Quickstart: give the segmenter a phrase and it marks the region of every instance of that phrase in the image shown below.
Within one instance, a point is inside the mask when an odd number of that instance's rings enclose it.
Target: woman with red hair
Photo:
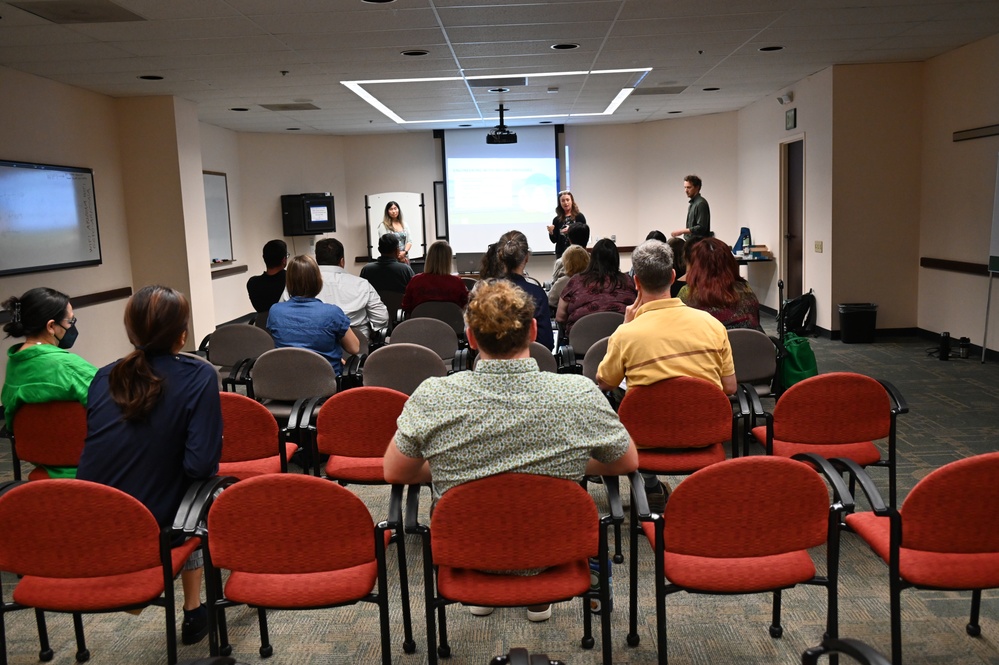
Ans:
[[[728,329],[747,328],[763,331],[759,321],[759,301],[745,279],[740,276],[737,263],[730,247],[718,238],[710,237],[694,243],[690,248],[687,260],[686,284],[677,295],[686,305],[709,312]]]

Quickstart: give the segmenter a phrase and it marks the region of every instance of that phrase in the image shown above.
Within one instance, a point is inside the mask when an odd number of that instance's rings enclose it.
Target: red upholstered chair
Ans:
[[[85,441],[87,428],[85,407],[77,401],[58,401],[24,405],[17,410],[14,421],[16,435],[11,438],[14,476],[15,480],[21,480],[20,460],[39,465],[29,473],[28,480],[48,479],[49,475],[43,466],[74,467],[78,465]]]
[[[23,576],[13,590],[13,603],[5,603],[0,614],[20,608],[36,608],[43,661],[52,658],[42,611],[73,612],[79,663],[89,658],[79,614],[142,608],[150,604],[164,606],[168,664],[177,663],[174,589],[173,581],[187,559],[202,543],[196,536],[171,549],[172,530],[159,528],[153,515],[136,499],[114,488],[81,480],[69,479],[53,482],[29,482],[9,489],[0,498],[0,569]],[[6,640],[1,649],[6,663]]]
[[[373,526],[372,517],[362,501],[350,491],[325,480],[306,475],[290,474],[270,474],[238,482],[216,499],[208,516],[209,541],[206,562],[210,610],[210,640],[212,655],[231,653],[223,610],[237,603],[257,607],[261,637],[260,656],[269,657],[273,651],[267,632],[266,609],[317,609],[357,604],[360,600],[375,603],[379,609],[382,664],[389,665],[392,661],[389,637],[389,615],[384,548],[389,526],[384,522]],[[308,507],[288,520],[288,506]],[[219,569],[231,571],[223,587]]]
[[[801,453],[815,453],[826,458],[842,457],[851,459],[861,466],[883,466],[888,468],[890,506],[896,506],[896,416],[908,412],[908,408],[900,393],[889,383],[855,373],[837,372],[817,376],[801,381],[785,391],[776,404],[772,414],[764,412],[752,393],[747,394],[753,401],[753,414],[765,416],[766,425],[752,428],[752,437],[765,445],[767,454],[788,457]],[[887,456],[872,442],[886,438]]]
[[[971,614],[966,628],[968,635],[980,636],[979,615],[982,589],[999,588],[999,531],[995,527],[999,493],[999,453],[990,453],[953,462],[933,471],[915,485],[899,509],[887,506],[868,476],[854,462],[838,460],[832,462],[848,467],[852,477],[857,479],[873,510],[847,515],[845,519],[847,527],[864,539],[889,568],[892,647],[892,662],[898,665],[902,664],[901,591],[907,588],[972,591]]]
[[[838,497],[848,497],[845,483],[826,460],[812,457],[834,485],[837,502],[830,505],[828,490],[820,474],[807,464],[783,458],[756,456],[724,461],[707,467],[685,478],[670,495],[663,515],[640,515],[642,529],[654,552],[659,664],[667,664],[666,596],[680,591],[719,594],[773,593],[773,619],[769,630],[772,637],[781,637],[781,590],[803,584],[826,586],[828,594],[826,634],[836,638],[838,630],[836,608],[839,543],[839,518],[844,506]],[[628,644],[635,647],[639,642],[637,627],[637,555],[633,547],[630,576],[630,607]],[[818,576],[808,549],[826,544],[826,575]]]
[[[268,409],[254,400],[236,393],[224,392],[220,394],[223,422],[223,444],[218,474],[242,479],[269,473],[286,472],[288,460],[298,447],[296,443],[282,441],[276,421]]]
[[[578,596],[583,596],[584,648],[593,648],[589,603],[591,596],[589,558],[599,556],[603,663],[611,665],[611,647],[606,530],[609,517],[600,518],[590,495],[574,481],[536,475],[505,473],[466,483],[448,490],[436,504],[429,528],[420,526],[424,541],[424,572],[429,663],[436,665],[438,656],[449,657],[445,606],[454,602],[491,607],[518,607],[563,601]],[[482,570],[512,571],[545,568],[544,572],[529,576],[487,573]],[[436,635],[439,621],[440,647]]]
[[[325,470],[326,477],[344,486],[351,483],[371,485],[386,485],[383,472],[384,454],[396,431],[396,422],[408,398],[406,394],[388,388],[361,386],[335,395],[322,405],[316,418],[315,437],[316,453],[312,457],[319,461],[321,455],[329,455]],[[411,654],[416,650],[412,630],[403,524],[390,519],[388,525],[396,535],[394,539],[397,549],[404,631],[404,651]],[[410,489],[418,502],[419,485]],[[412,515],[414,524],[418,504],[412,504]],[[401,497],[402,485],[392,488]],[[319,476],[318,461],[313,471]]]

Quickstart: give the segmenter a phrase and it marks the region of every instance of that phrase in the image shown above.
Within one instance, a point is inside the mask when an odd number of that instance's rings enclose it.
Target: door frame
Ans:
[[[779,237],[780,245],[778,257],[779,263],[778,276],[787,286],[788,282],[789,251],[787,238],[788,214],[788,184],[787,179],[788,145],[800,141],[802,144],[802,241],[801,245],[802,249],[801,263],[802,273],[802,292],[805,291],[806,257],[806,203],[807,189],[806,185],[807,157],[805,149],[805,133],[801,132],[781,139],[778,144],[779,156]]]

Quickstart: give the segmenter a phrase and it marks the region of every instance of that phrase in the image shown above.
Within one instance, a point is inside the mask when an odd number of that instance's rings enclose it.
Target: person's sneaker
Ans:
[[[650,513],[663,514],[665,508],[666,500],[671,490],[668,484],[660,481],[658,487],[654,489],[646,488],[646,492]]]
[[[533,622],[541,622],[546,621],[552,617],[552,605],[548,604],[543,606],[530,606],[527,611],[528,619]]]
[[[208,633],[208,614],[206,604],[202,604],[194,610],[184,610],[184,617],[181,634],[183,645],[189,645],[198,644]]]
[[[475,606],[468,606],[471,614],[475,616],[488,616],[492,614],[495,608],[491,607]]]

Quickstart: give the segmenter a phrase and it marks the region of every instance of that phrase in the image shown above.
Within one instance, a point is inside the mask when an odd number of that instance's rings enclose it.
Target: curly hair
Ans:
[[[730,247],[720,239],[708,237],[694,244],[689,250],[686,280],[690,293],[690,302],[699,307],[724,307],[733,305],[740,299],[735,284],[747,281],[740,276],[738,266]]]
[[[479,281],[471,293],[465,313],[465,324],[470,328],[479,347],[488,354],[498,357],[506,357],[528,346],[530,342],[529,335],[534,318],[535,306],[533,298],[523,290],[507,280],[499,279],[488,279]]]

